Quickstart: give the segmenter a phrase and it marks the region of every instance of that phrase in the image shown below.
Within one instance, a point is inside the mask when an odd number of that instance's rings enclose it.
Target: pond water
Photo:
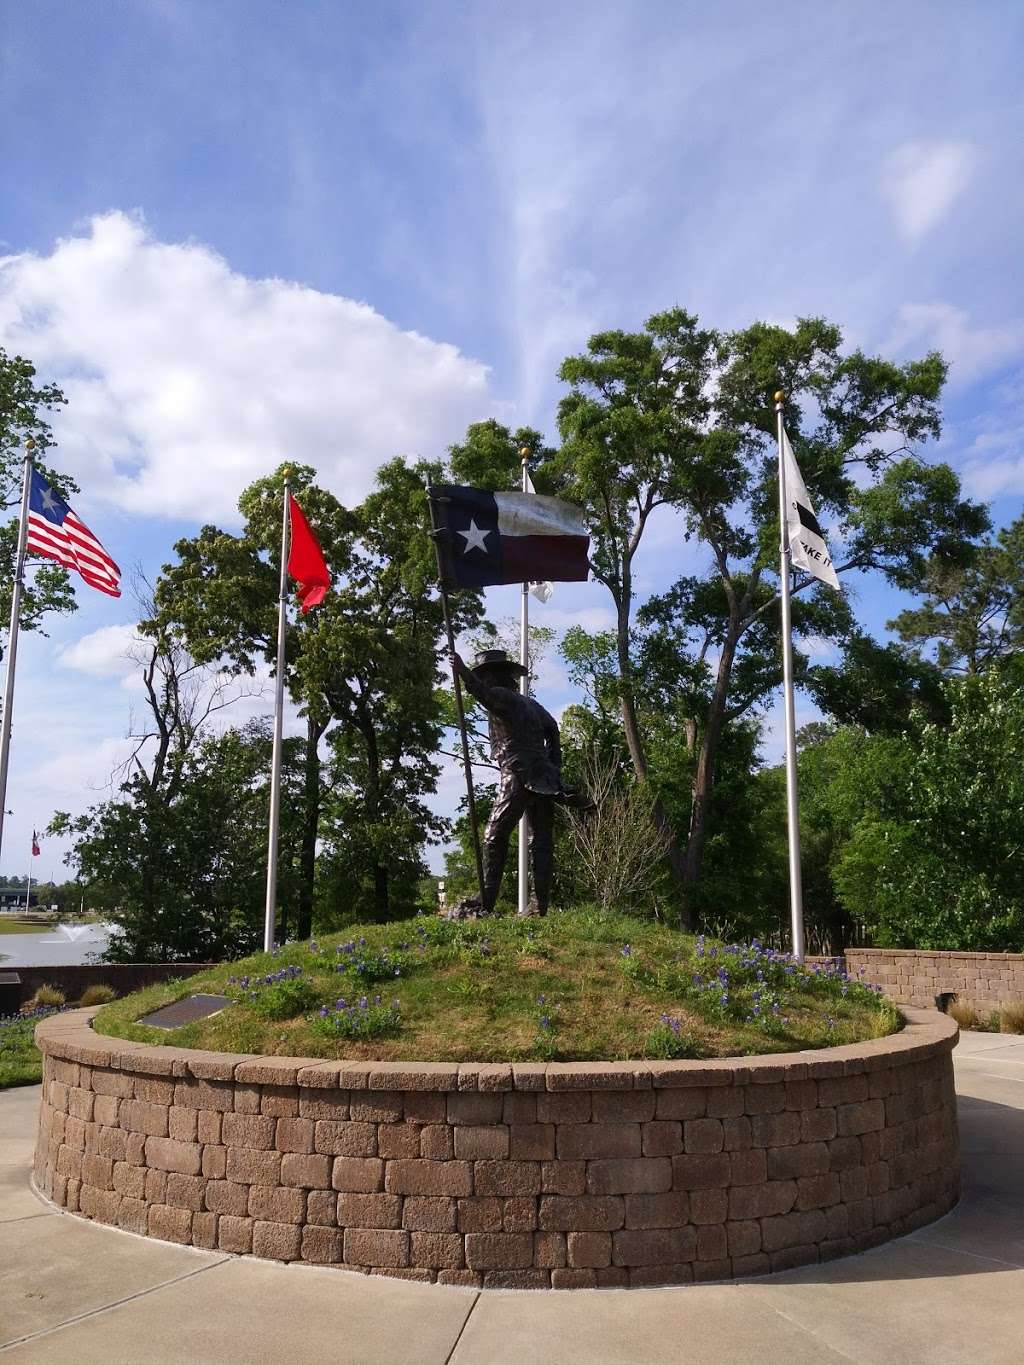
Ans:
[[[61,925],[41,927],[38,933],[4,934],[3,916],[0,916],[0,970],[15,968],[19,966],[39,966],[76,965],[92,961],[105,950],[110,936],[109,926],[102,924],[74,925]]]

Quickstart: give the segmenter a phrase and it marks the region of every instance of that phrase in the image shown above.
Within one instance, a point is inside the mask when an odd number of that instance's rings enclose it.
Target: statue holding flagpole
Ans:
[[[430,487],[428,493],[462,743],[479,893],[454,909],[456,915],[492,913],[498,896],[512,829],[527,816],[535,896],[519,913],[547,913],[553,874],[553,821],[555,804],[587,807],[589,798],[562,785],[561,752],[557,721],[535,700],[519,689],[528,667],[509,658],[503,650],[484,650],[470,670],[456,652],[448,601],[449,591],[499,584],[544,581],[586,581],[589,569],[589,537],[582,511],[562,500],[528,491],[493,493],[473,488],[446,485]],[[481,849],[462,699],[462,684],[488,712],[492,755],[501,773],[500,791],[490,816]]]

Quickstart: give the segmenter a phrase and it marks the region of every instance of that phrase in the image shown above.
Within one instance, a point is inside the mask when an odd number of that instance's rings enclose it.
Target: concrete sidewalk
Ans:
[[[74,1361],[75,1365],[235,1365],[297,1365],[310,1359],[331,1365],[683,1365],[872,1363],[883,1365],[1015,1365],[1024,1359],[1024,1038],[965,1033],[955,1054],[964,1161],[964,1196],[957,1210],[929,1228],[861,1256],[741,1283],[644,1290],[505,1292],[430,1286],[299,1265],[280,1265],[163,1244],[92,1224],[44,1205],[28,1187],[39,1088],[0,1092],[0,1356],[13,1363]]]

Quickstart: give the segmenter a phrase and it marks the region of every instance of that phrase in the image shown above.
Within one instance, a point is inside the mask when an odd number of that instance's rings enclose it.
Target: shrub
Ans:
[[[567,809],[571,846],[581,869],[580,880],[601,911],[640,909],[650,901],[651,890],[668,846],[667,837],[653,819],[654,797],[648,785],[631,780],[624,783],[617,763],[604,761],[592,750],[585,762],[585,785],[593,805],[588,811]]]
[[[999,1015],[999,1028],[1002,1033],[1024,1034],[1024,1001],[1006,1003],[1002,1008]]]
[[[96,983],[87,987],[80,997],[79,1003],[82,1007],[103,1005],[109,1003],[117,998],[115,990],[110,986],[104,983]]]
[[[292,1018],[301,1014],[317,1002],[318,992],[312,981],[302,975],[302,969],[293,964],[263,976],[228,978],[228,987],[234,998],[243,1000],[250,1005],[254,1012],[267,1019],[280,1020]]]
[[[58,1008],[66,1004],[66,996],[60,989],[44,982],[37,989],[32,997],[22,1005],[22,1013],[43,1008]]]
[[[341,997],[332,1005],[322,1005],[318,1013],[310,1020],[313,1031],[327,1038],[367,1039],[392,1035],[398,1032],[401,1026],[401,1017],[399,1001],[394,999],[390,1005],[383,1005],[379,995],[370,1000],[366,995],[350,1002]]]
[[[683,1030],[680,1019],[663,1013],[659,1023],[652,1029],[647,1041],[646,1056],[650,1058],[669,1059],[697,1058],[702,1055],[700,1046],[690,1035]]]
[[[386,947],[376,951],[367,950],[364,937],[357,942],[353,940],[337,945],[336,950],[337,958],[336,971],[344,973],[350,972],[361,982],[368,985],[380,981],[402,977],[409,969],[408,955],[400,951],[389,951]]]
[[[964,1001],[952,1001],[949,1006],[947,1012],[957,1023],[961,1029],[970,1030],[975,1030],[979,1028],[981,1021],[977,1010],[974,1005]]]

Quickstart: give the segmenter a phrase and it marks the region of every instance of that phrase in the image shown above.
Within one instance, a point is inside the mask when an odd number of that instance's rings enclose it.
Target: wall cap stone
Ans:
[[[335,1060],[222,1053],[128,1041],[96,1033],[91,1025],[98,1007],[64,1012],[41,1020],[34,1033],[40,1050],[53,1057],[116,1070],[166,1077],[229,1080],[326,1089],[501,1093],[516,1090],[556,1092],[710,1087],[818,1079],[869,1072],[888,1066],[914,1064],[955,1047],[959,1031],[954,1019],[937,1011],[902,1007],[905,1027],[897,1033],[859,1043],[813,1050],[702,1060],[642,1060],[532,1063],[471,1063]]]

